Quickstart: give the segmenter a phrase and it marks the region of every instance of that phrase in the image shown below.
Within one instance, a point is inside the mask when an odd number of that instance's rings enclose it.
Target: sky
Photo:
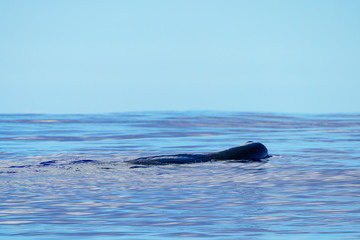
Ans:
[[[358,113],[360,109],[360,0],[304,0],[300,1],[278,0],[267,1],[257,0],[107,0],[0,0],[0,113],[99,113],[141,111],[194,111],[201,110],[286,113]]]

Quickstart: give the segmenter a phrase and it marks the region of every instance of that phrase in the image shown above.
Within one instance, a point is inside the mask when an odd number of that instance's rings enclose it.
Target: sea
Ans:
[[[360,114],[289,114],[207,111],[170,112],[135,112],[100,114],[0,114],[0,239],[88,239],[164,240],[169,239],[321,239],[360,239]],[[136,158],[157,155],[187,153],[207,153],[243,144],[248,141],[262,142],[268,149],[271,157],[258,162],[221,161],[187,164],[158,165],[134,168],[127,161]]]

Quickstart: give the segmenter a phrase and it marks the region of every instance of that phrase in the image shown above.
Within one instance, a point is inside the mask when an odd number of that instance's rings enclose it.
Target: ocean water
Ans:
[[[360,239],[360,114],[302,115],[259,113],[216,112],[136,112],[92,115],[10,114],[0,114],[0,239],[186,239]],[[133,168],[125,161],[139,157],[166,154],[211,152],[242,144],[249,140],[263,142],[272,156],[264,161],[243,163],[227,161],[188,164],[151,166],[144,168]]]

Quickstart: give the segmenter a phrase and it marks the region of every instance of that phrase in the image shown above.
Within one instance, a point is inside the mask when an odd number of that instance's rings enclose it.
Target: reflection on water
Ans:
[[[67,237],[74,239],[90,238],[103,239],[172,239],[176,238],[199,239],[360,239],[360,209],[360,178],[358,143],[360,135],[360,115],[289,115],[213,112],[177,112],[94,115],[2,115],[0,119],[1,128],[0,133],[0,186],[1,190],[0,213],[0,239],[63,239]],[[197,153],[213,151],[241,144],[249,140],[260,141],[267,146],[272,157],[265,162],[241,163],[231,161],[159,166],[131,169],[125,160],[151,155],[182,153]]]

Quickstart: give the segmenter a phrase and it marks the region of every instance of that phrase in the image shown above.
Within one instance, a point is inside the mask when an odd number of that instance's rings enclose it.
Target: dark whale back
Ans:
[[[209,157],[215,160],[258,160],[263,159],[268,157],[268,151],[266,147],[261,143],[257,142],[253,142],[249,141],[249,142],[239,146],[208,154]]]
[[[204,154],[183,154],[167,155],[144,157],[128,161],[126,162],[139,165],[152,165],[175,164],[181,164],[202,162],[206,162],[216,160],[249,160],[247,161],[255,160],[259,160],[268,157],[268,151],[266,147],[262,144],[258,142],[248,142],[244,144],[236,147],[235,147],[216,152]]]

